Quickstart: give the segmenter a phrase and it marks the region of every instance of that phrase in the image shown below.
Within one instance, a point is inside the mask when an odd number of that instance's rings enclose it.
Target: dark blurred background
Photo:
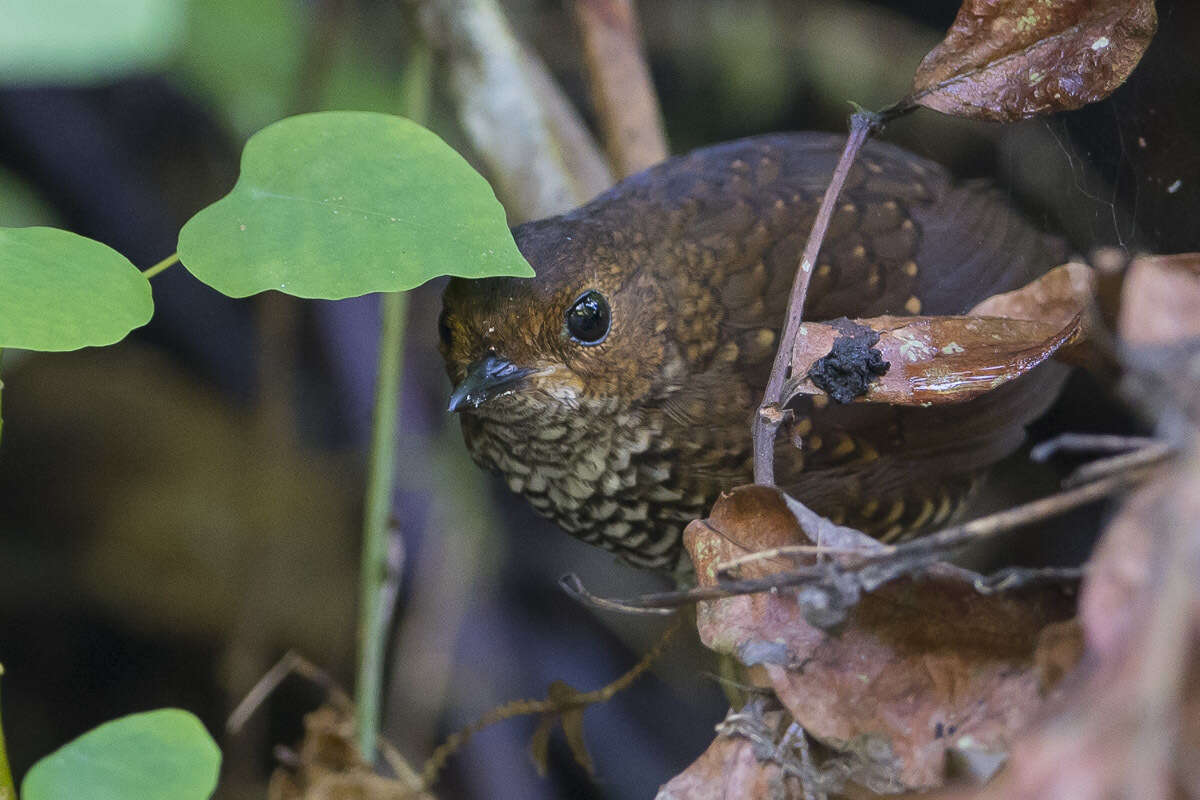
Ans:
[[[222,298],[176,266],[153,280],[156,317],[117,347],[64,354],[4,354],[4,436],[0,452],[0,657],[4,665],[4,722],[15,772],[102,720],[164,704],[190,708],[220,737],[226,760],[219,798],[262,798],[275,744],[296,744],[302,715],[321,702],[322,689],[290,679],[239,735],[222,737],[225,718],[258,677],[291,647],[351,686],[361,497],[375,358],[376,298],[304,303],[273,294],[238,301]],[[191,0],[187,27],[168,68],[85,87],[27,86],[0,88],[0,226],[52,224],[104,241],[144,268],[172,252],[181,223],[233,186],[241,144],[251,132],[291,112],[319,109],[398,111],[405,46],[415,36],[402,7],[379,0]],[[556,577],[573,570],[598,594],[623,595],[665,587],[664,578],[632,571],[538,519],[466,458],[455,421],[443,412],[448,386],[435,348],[439,282],[416,289],[408,336],[396,512],[407,551],[392,654],[386,735],[418,764],[446,734],[507,699],[541,696],[556,678],[584,690],[600,687],[628,668],[659,635],[662,621],[616,617],[579,606],[556,588]],[[1160,0],[1160,32],[1141,66],[1113,98],[1078,112],[1009,126],[965,122],[922,111],[894,124],[883,136],[970,177],[992,178],[1047,227],[1067,232],[1081,254],[1107,244],[1127,252],[1200,250],[1200,55],[1200,7],[1192,0]],[[954,18],[958,0],[647,0],[639,5],[644,37],[673,152],[754,133],[793,129],[844,130],[849,100],[878,109],[904,95],[914,68]],[[484,731],[455,759],[437,794],[445,798],[646,797],[704,750],[726,706],[711,660],[686,633],[650,677],[585,717],[599,779],[590,782],[555,738],[549,778],[539,779],[525,751],[536,720],[518,720]],[[579,43],[562,0],[505,0],[519,36],[540,55],[590,122]],[[1106,383],[1081,376],[1036,431],[1135,429]],[[1004,559],[1059,562],[1082,557],[1102,511],[1094,509],[1018,539]],[[994,507],[1045,488],[1055,474],[1014,458],[983,500]],[[437,78],[430,126],[476,161]]]

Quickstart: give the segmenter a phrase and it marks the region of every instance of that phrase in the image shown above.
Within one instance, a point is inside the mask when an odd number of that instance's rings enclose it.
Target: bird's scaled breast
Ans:
[[[714,488],[681,478],[675,467],[679,446],[664,429],[671,427],[659,409],[617,409],[613,403],[598,403],[570,409],[537,404],[538,408],[516,409],[521,400],[517,398],[497,415],[466,414],[461,421],[470,453],[481,466],[499,472],[512,491],[522,494],[540,515],[548,517],[581,540],[608,549],[636,567],[671,568],[678,558],[680,537],[686,523],[704,514]]]

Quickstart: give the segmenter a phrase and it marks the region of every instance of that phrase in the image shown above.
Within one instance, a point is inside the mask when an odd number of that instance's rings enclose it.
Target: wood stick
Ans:
[[[668,151],[660,106],[642,49],[639,28],[632,0],[573,0],[572,11],[580,32],[593,103],[612,167],[618,178],[636,173],[665,159]]]

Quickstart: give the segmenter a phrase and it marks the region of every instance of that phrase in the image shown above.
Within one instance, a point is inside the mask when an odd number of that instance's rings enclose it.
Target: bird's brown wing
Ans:
[[[704,312],[720,318],[723,338],[746,345],[740,367],[752,383],[764,383],[773,348],[753,346],[781,327],[790,288],[820,200],[843,148],[844,136],[819,133],[762,135],[710,147],[668,161],[623,182],[620,190],[565,218],[585,220],[597,230],[636,231],[652,254],[644,258],[650,269],[663,264],[660,280],[710,288],[713,302]],[[1066,258],[1064,241],[1042,233],[1009,204],[999,191],[979,181],[955,185],[943,167],[893,146],[871,141],[852,168],[812,275],[804,317],[816,320],[896,314],[960,314],[991,294],[1018,288]]]
[[[687,393],[668,402],[680,408],[696,409],[698,394],[709,398],[712,427],[749,433],[744,404],[716,402],[726,395],[760,397],[768,373],[793,278],[818,205],[845,139],[823,133],[761,136],[711,148],[671,161],[648,174],[640,202],[670,209],[663,229],[653,233],[675,262],[688,265],[690,283],[712,286],[724,345],[738,348],[731,366],[714,357],[696,365]],[[1064,243],[1040,232],[1007,203],[998,191],[976,182],[955,186],[943,168],[886,144],[871,143],[853,167],[813,273],[805,317],[818,320],[888,314],[960,314],[991,294],[1017,288],[1066,258]],[[870,405],[799,407],[796,434],[803,446],[780,445],[776,466],[778,482],[825,512],[878,533],[940,522],[968,490],[977,472],[1018,447],[1025,427],[1055,396],[1063,371],[1052,367],[967,405],[929,409],[907,409]],[[748,450],[737,449],[683,466],[720,480],[747,479]]]

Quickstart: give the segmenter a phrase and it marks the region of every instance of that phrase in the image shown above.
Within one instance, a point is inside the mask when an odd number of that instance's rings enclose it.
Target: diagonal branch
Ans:
[[[838,198],[857,154],[870,136],[884,123],[881,115],[861,111],[852,115],[850,136],[824,195],[792,286],[784,327],[763,400],[753,424],[754,460],[754,477],[757,484],[774,486],[774,439],[784,419],[781,406],[783,390],[795,340],[801,321],[813,267],[816,262]]]
[[[559,581],[575,599],[601,608],[629,613],[645,613],[651,609],[677,608],[698,602],[793,587],[814,586],[841,593],[848,585],[854,592],[871,592],[883,585],[904,576],[918,573],[964,547],[1097,501],[1138,483],[1148,475],[1150,467],[1141,466],[1002,511],[972,520],[902,544],[852,552],[810,545],[777,548],[762,553],[762,557],[797,556],[838,553],[844,557],[843,561],[822,560],[753,579],[724,580],[715,585],[680,591],[652,593],[621,600],[598,598],[586,591],[573,575]]]
[[[660,106],[642,49],[633,0],[573,0],[572,10],[581,35],[594,108],[597,114],[611,164],[619,179],[638,172],[665,159],[668,151]]]

